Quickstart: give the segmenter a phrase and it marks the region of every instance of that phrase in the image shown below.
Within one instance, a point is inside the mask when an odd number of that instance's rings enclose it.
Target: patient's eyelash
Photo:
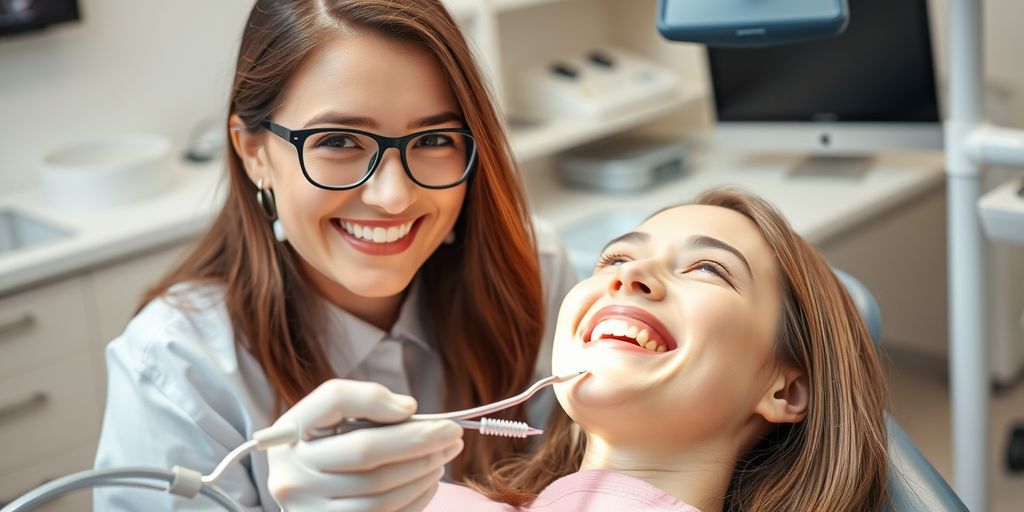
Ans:
[[[596,265],[596,268],[602,268],[610,266],[617,266],[617,264],[621,264],[629,261],[628,257],[619,253],[606,253],[601,255]]]
[[[729,274],[728,270],[722,265],[716,262],[708,260],[703,260],[698,262],[693,268],[696,269],[708,271],[725,279]]]

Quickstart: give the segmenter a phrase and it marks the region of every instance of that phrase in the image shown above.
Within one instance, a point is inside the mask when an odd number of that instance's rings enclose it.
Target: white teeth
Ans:
[[[641,329],[639,333],[637,334],[636,339],[640,345],[644,345],[650,338],[649,332],[645,329]]]
[[[388,227],[389,228],[364,226],[354,222],[346,221],[338,223],[341,227],[355,238],[375,243],[393,243],[403,238],[411,232],[413,222],[409,222],[401,225]]]
[[[640,347],[650,351],[661,352],[667,351],[667,347],[660,344],[658,340],[652,338],[650,332],[645,328],[631,324],[625,320],[617,319],[607,319],[598,323],[591,332],[590,340],[595,341],[604,337],[624,337],[634,339]]]

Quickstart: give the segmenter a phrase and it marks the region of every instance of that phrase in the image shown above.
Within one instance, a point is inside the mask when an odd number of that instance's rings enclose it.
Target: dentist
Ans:
[[[397,422],[415,411],[434,412],[470,407],[518,393],[537,377],[550,374],[550,342],[557,307],[576,278],[552,235],[533,229],[502,123],[463,36],[439,0],[257,0],[245,25],[230,100],[227,200],[222,210],[189,255],[148,293],[138,314],[107,350],[108,396],[96,467],[179,465],[207,472],[231,450],[280,418],[312,429],[349,416]],[[520,442],[466,435],[452,422],[417,422],[354,432],[259,453],[228,470],[220,486],[251,510],[419,510],[431,499],[446,464],[453,480],[486,472],[495,461],[526,450]],[[103,489],[94,493],[95,510],[193,510],[210,504],[143,490]],[[529,411],[533,422],[544,422],[544,404]],[[527,417],[519,408],[509,415]]]

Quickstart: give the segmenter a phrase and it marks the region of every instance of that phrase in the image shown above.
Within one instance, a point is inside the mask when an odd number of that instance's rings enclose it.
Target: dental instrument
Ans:
[[[475,418],[507,409],[526,401],[542,389],[553,384],[568,381],[586,373],[590,370],[578,370],[567,374],[550,376],[539,380],[518,395],[485,405],[463,410],[444,413],[422,414],[413,414],[405,421],[453,420],[464,428],[479,429],[483,435],[499,435],[509,437],[523,437],[542,434],[541,429],[535,429],[523,423],[483,418],[478,422],[466,421],[470,418]],[[310,433],[314,439],[338,434],[361,428],[391,425],[362,419],[347,418],[334,426],[315,429]],[[506,433],[522,433],[525,435],[506,435]],[[497,433],[498,429],[502,429],[502,433]]]
[[[0,512],[24,512],[35,508],[71,491],[92,487],[131,487],[165,491],[191,499],[201,493],[227,510],[241,512],[246,509],[216,484],[229,466],[255,450],[264,450],[277,445],[296,443],[302,438],[301,428],[291,423],[283,423],[254,432],[253,438],[231,451],[208,476],[191,469],[175,465],[171,470],[137,467],[83,471],[54,480],[32,490],[4,506]],[[567,381],[585,374],[588,369],[561,375],[554,375],[540,380],[518,395],[489,404],[469,409],[445,413],[411,415],[408,421],[453,420],[465,429],[478,429],[482,435],[519,438],[543,434],[542,430],[531,427],[525,423],[484,417],[477,421],[468,420],[512,407],[526,401],[542,389],[553,384]],[[335,435],[359,428],[383,426],[388,425],[364,420],[348,420],[333,428],[314,430],[313,438]]]

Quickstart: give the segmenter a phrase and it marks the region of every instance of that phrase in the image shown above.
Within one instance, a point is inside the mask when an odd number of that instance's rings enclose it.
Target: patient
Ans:
[[[724,189],[707,192],[693,204],[665,209],[607,246],[593,274],[570,291],[560,310],[552,364],[556,374],[587,367],[590,373],[555,388],[564,413],[556,411],[539,450],[531,456],[504,462],[487,481],[473,483],[473,488],[442,483],[428,510],[633,511],[874,511],[886,504],[887,449],[883,412],[888,403],[884,379],[868,334],[853,303],[823,258],[765,201],[741,191]]]

